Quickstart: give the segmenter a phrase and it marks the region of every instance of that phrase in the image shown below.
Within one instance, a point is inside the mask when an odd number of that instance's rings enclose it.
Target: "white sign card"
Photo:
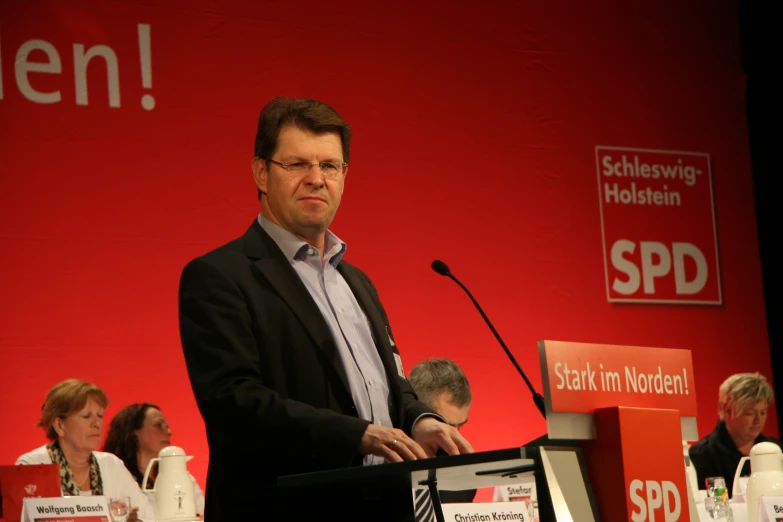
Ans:
[[[441,504],[445,520],[484,521],[503,521],[526,522],[533,522],[533,506],[527,502],[514,501],[514,502],[458,503],[451,503]]]
[[[516,484],[510,484],[496,487],[493,496],[493,502],[503,502],[518,501],[537,502],[537,497],[534,480],[529,481]]]
[[[759,500],[758,522],[783,522],[783,496],[761,496]]]
[[[38,498],[25,498],[21,522],[62,522],[77,519],[81,522],[111,522],[107,502],[105,496],[70,496],[66,497]]]

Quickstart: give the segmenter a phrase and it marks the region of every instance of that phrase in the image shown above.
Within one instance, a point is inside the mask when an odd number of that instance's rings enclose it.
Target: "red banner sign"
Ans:
[[[549,341],[541,341],[539,345],[548,412],[572,413],[592,413],[595,409],[614,406],[672,409],[680,411],[681,416],[696,416],[696,399],[694,387],[691,352],[687,350]]]
[[[596,151],[607,295],[609,301],[710,304],[721,304],[721,295],[710,163],[709,155],[701,153],[661,151],[598,146]]]

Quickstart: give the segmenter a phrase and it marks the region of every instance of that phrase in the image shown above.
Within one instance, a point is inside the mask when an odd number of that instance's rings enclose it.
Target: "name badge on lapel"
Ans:
[[[390,333],[388,325],[387,324],[386,330],[389,342],[392,348],[394,348],[393,354],[395,361],[396,366],[398,373],[398,375],[404,379],[406,378],[400,354],[396,351],[396,345],[394,342]]]
[[[404,379],[406,378],[405,375],[402,362],[401,357],[397,352],[393,353],[398,373],[398,375]]]

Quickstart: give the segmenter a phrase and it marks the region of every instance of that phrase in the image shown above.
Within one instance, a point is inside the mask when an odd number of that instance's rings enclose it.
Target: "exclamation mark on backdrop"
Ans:
[[[138,35],[140,59],[142,82],[143,89],[152,89],[151,57],[150,32],[150,24],[138,24]],[[155,108],[155,98],[150,94],[144,94],[141,99],[141,104],[143,108],[149,111]]]

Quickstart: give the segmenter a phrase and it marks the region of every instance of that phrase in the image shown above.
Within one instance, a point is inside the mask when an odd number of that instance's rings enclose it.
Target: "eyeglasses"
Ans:
[[[281,167],[287,171],[299,174],[303,174],[308,171],[311,167],[316,166],[320,169],[324,177],[332,178],[341,175],[349,165],[345,162],[341,163],[326,162],[314,163],[302,162],[284,163],[269,159],[266,160]]]

